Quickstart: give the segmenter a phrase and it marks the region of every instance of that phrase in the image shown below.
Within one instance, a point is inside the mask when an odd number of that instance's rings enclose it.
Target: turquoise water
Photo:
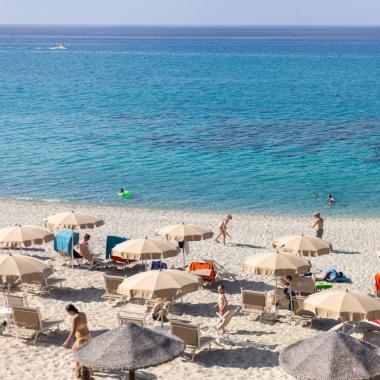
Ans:
[[[380,215],[380,28],[162,28],[0,27],[0,153],[1,171],[0,196],[102,203],[118,203],[115,194],[120,186],[131,189],[136,197],[125,205],[177,208],[303,214],[318,210],[339,215]],[[337,198],[336,208],[329,210],[324,200],[329,191]],[[63,42],[71,46],[67,51],[49,50],[51,46]],[[321,192],[321,198],[313,199],[312,192]]]

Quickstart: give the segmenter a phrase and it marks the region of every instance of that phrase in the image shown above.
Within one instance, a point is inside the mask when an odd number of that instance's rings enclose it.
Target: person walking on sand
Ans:
[[[218,229],[219,234],[218,235],[215,239],[216,242],[219,243],[219,239],[222,235],[223,239],[223,244],[226,245],[226,237],[227,235],[230,236],[227,231],[227,226],[230,220],[231,222],[232,218],[232,214],[228,214],[224,220],[219,224]]]
[[[315,213],[314,216],[315,222],[313,226],[310,228],[315,228],[316,230],[316,237],[322,239],[322,238],[324,231],[324,220],[321,216],[320,213]]]

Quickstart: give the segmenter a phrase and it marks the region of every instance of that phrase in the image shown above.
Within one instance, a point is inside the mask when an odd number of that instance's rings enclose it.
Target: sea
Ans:
[[[39,26],[0,26],[0,197],[173,209],[275,214],[306,215],[319,211],[324,215],[353,216],[380,216],[380,27],[199,27]],[[132,199],[118,199],[117,192],[122,187],[134,193]],[[326,198],[329,192],[337,199],[334,207],[327,205]],[[62,42],[69,49],[51,49]]]

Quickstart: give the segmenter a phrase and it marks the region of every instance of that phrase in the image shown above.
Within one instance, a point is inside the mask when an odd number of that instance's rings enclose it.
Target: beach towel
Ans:
[[[152,261],[151,270],[157,270],[166,269],[168,268],[166,263],[159,261]]]
[[[198,262],[191,262],[188,269],[189,273],[191,273],[197,275],[206,281],[215,281],[217,276],[217,271],[216,273],[215,267],[212,263]]]
[[[335,269],[329,269],[324,276],[324,280],[327,282],[334,283],[338,283],[351,282],[349,278],[341,272]]]
[[[75,232],[74,233],[70,230],[60,230],[55,237],[54,242],[54,250],[57,252],[61,252],[66,254],[69,256],[71,255],[72,243],[72,238],[74,239],[73,244],[74,246],[78,244],[79,240],[79,233]]]
[[[128,238],[115,236],[109,235],[106,240],[106,247],[105,258],[108,259],[111,255],[112,250],[116,245],[125,241],[129,239]]]

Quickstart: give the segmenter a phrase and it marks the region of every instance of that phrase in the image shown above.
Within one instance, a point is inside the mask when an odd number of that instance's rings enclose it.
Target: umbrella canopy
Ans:
[[[96,370],[111,371],[133,371],[159,365],[165,363],[174,359],[184,352],[186,345],[180,340],[131,323],[124,325],[100,335],[91,340],[86,344],[79,348],[75,355],[76,359],[83,365],[90,367]]]
[[[16,225],[7,227],[0,230],[0,248],[16,248],[29,247],[33,245],[38,245],[49,242],[54,240],[54,234],[47,230],[43,228],[35,226],[27,225]]]
[[[186,224],[182,224],[174,225],[170,225],[162,228],[155,231],[156,235],[161,235],[173,240],[180,241],[197,241],[209,239],[213,237],[213,231],[191,224]]]
[[[289,346],[282,351],[280,355],[280,364],[283,369],[292,376],[297,379],[308,380],[359,380],[370,379],[380,375],[380,349],[373,345],[358,340],[340,332],[327,332],[298,342]]]
[[[98,227],[104,224],[104,221],[95,216],[86,213],[80,212],[71,211],[69,212],[53,215],[46,218],[45,221],[46,226],[50,228],[63,228],[74,229],[79,228],[81,229]]]
[[[358,321],[366,319],[369,320],[380,319],[380,301],[364,293],[354,292],[342,289],[332,289],[310,295],[304,302],[304,309],[311,311],[317,316],[327,318],[348,321]]]
[[[131,298],[143,298],[147,299],[162,298],[171,298],[179,295],[183,295],[198,290],[201,283],[201,278],[186,272],[175,270],[150,270],[152,271],[142,272],[125,279],[118,287],[118,293],[129,296]]]
[[[244,270],[249,273],[253,273],[261,275],[283,276],[290,275],[301,274],[310,271],[311,265],[309,261],[300,257],[294,256],[288,254],[278,253],[269,253],[263,255],[247,257],[244,263]]]
[[[14,283],[18,281],[29,283],[33,283],[33,282],[47,277],[53,273],[53,269],[48,265],[42,261],[31,257],[20,255],[4,255],[0,257],[0,276],[3,283]]]
[[[272,247],[281,249],[281,251],[299,255],[302,256],[318,256],[330,253],[330,248],[328,243],[319,238],[305,235],[291,235],[289,236],[285,236],[278,239],[272,243]]]
[[[112,251],[113,253],[126,259],[133,260],[151,260],[168,258],[176,256],[179,254],[179,248],[172,245],[166,242],[158,240],[153,240],[145,238],[146,239],[135,239],[126,241],[115,246]]]

